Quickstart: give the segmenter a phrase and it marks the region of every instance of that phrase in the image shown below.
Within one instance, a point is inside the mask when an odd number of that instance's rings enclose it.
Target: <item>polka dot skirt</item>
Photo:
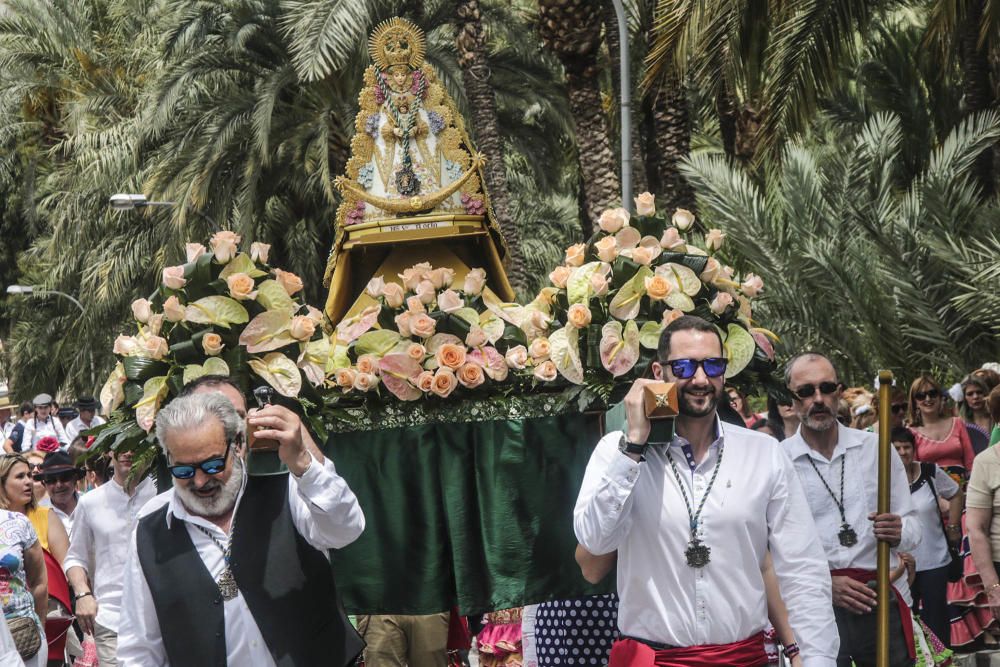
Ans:
[[[602,667],[607,664],[612,645],[618,635],[617,626],[618,599],[616,595],[610,594],[574,600],[543,603],[538,606],[535,624],[535,637],[538,667],[587,666]]]

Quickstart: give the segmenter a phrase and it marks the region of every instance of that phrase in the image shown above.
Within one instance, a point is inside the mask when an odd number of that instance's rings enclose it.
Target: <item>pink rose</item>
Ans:
[[[688,230],[695,223],[695,215],[690,211],[685,209],[679,208],[674,211],[671,221],[672,225],[682,231]]]
[[[528,360],[528,353],[526,348],[522,345],[517,345],[517,346],[510,348],[505,355],[505,359],[507,366],[516,370],[521,370],[526,367]]]
[[[615,208],[606,210],[599,217],[599,225],[602,230],[609,234],[613,234],[629,223],[630,215],[624,208]]]
[[[426,339],[435,333],[436,324],[435,320],[425,313],[418,313],[410,320],[410,329],[415,336]]]
[[[405,292],[401,285],[394,282],[386,283],[383,289],[382,295],[385,300],[387,306],[394,309],[401,307],[404,302]]]
[[[268,263],[269,253],[271,246],[270,244],[259,242],[253,242],[251,245],[250,255],[252,260],[266,265]]]
[[[744,295],[751,298],[755,297],[762,291],[764,284],[762,279],[751,272],[745,278],[741,286],[741,289]]]
[[[224,264],[229,262],[238,253],[238,245],[241,240],[240,236],[231,231],[225,230],[214,234],[210,240],[209,244],[217,261]]]
[[[409,311],[405,311],[394,318],[395,323],[398,331],[402,337],[410,337],[412,333],[410,324],[413,316]]]
[[[546,360],[534,368],[533,375],[537,380],[545,382],[550,382],[555,380],[557,376],[557,369],[554,363],[550,360]]]
[[[485,332],[480,326],[472,325],[465,339],[465,344],[471,348],[477,348],[483,346],[487,342],[488,338]]]
[[[173,266],[164,268],[162,274],[162,282],[165,287],[176,290],[182,289],[186,284],[186,280],[184,277],[184,266]]]
[[[435,289],[440,290],[450,286],[454,279],[455,270],[448,268],[438,268],[429,272],[427,279],[431,282]]]
[[[707,261],[704,269],[700,275],[700,279],[704,282],[709,283],[713,283],[718,276],[721,269],[721,265],[719,261],[714,258],[709,258]]]
[[[569,324],[576,328],[581,329],[587,326],[591,323],[592,316],[591,312],[587,306],[581,303],[571,305],[567,312],[567,319]]]
[[[370,354],[366,354],[358,357],[356,366],[358,373],[373,374],[377,373],[378,361],[376,357]]]
[[[438,396],[444,398],[450,395],[458,384],[458,381],[453,371],[447,368],[439,368],[434,375],[431,391]]]
[[[436,291],[432,282],[428,280],[422,280],[417,286],[415,293],[416,295],[423,304],[428,305],[434,301],[436,296]]]
[[[579,243],[571,246],[566,250],[565,257],[565,264],[572,267],[579,267],[584,263],[585,253],[585,244]]]
[[[732,267],[727,265],[723,265],[719,272],[719,278],[725,280],[730,280],[733,278],[735,271]]]
[[[717,315],[721,315],[734,301],[733,296],[726,292],[719,291],[710,304],[710,310]]]
[[[422,363],[427,353],[425,347],[418,343],[412,343],[407,346],[406,353],[408,357]]]
[[[676,308],[664,312],[662,319],[663,326],[667,326],[671,323],[685,314],[682,310]]]
[[[384,279],[381,275],[371,279],[366,286],[365,291],[372,299],[378,299],[384,292],[386,285]]]
[[[591,277],[591,288],[596,296],[603,296],[607,294],[609,287],[607,279],[604,275],[596,271]]]
[[[474,388],[483,384],[485,377],[483,369],[480,365],[473,363],[466,363],[458,370],[457,375],[458,381],[464,386],[468,388]]]
[[[303,289],[303,284],[300,278],[294,273],[278,269],[274,269],[275,277],[277,281],[284,289],[289,296],[292,296]]]
[[[123,335],[119,335],[114,342],[113,351],[114,354],[122,356],[134,356],[140,349],[140,343],[135,337]]]
[[[357,372],[350,368],[342,368],[336,370],[334,376],[337,386],[342,389],[345,393],[349,391],[353,388]]]
[[[706,249],[710,251],[716,251],[721,248],[726,237],[725,233],[718,229],[712,229],[706,234],[705,239]]]
[[[572,268],[568,266],[558,266],[548,275],[552,284],[558,288],[562,289],[566,288],[570,276],[572,272]]]
[[[422,299],[418,296],[411,296],[406,299],[407,310],[412,314],[422,313],[426,312],[426,308]]]
[[[131,307],[134,317],[136,321],[144,324],[147,323],[152,313],[151,304],[148,300],[144,298],[133,300]]]
[[[256,298],[257,293],[254,289],[255,285],[254,280],[247,273],[237,272],[226,277],[226,282],[229,289],[229,293],[231,297],[237,300],[250,300]]]
[[[414,381],[415,385],[422,391],[425,393],[431,392],[434,382],[434,372],[425,370],[416,377]]]
[[[204,353],[208,356],[215,356],[221,353],[224,347],[224,344],[220,335],[213,332],[209,332],[204,335],[202,339],[202,346]]]
[[[619,252],[615,237],[611,236],[605,236],[593,245],[601,262],[612,262],[618,256]]]
[[[175,295],[172,295],[164,301],[163,310],[166,319],[171,322],[176,322],[183,321],[186,315],[186,309],[179,301]]]
[[[544,337],[539,337],[532,341],[529,347],[529,354],[536,362],[540,360],[547,359],[550,353],[550,344],[548,338]]]
[[[643,266],[648,266],[655,258],[654,252],[648,247],[639,246],[631,250],[630,253],[632,261]]]
[[[668,227],[664,232],[658,244],[665,250],[674,250],[682,253],[684,244],[677,229],[673,227]]]
[[[292,318],[290,326],[290,333],[293,338],[300,341],[309,341],[315,332],[315,323],[308,316],[296,316]]]
[[[367,373],[358,372],[354,379],[353,388],[359,391],[367,392],[374,388],[379,383],[379,379],[375,375]]]
[[[467,273],[464,281],[463,290],[464,293],[471,296],[477,296],[482,292],[485,286],[486,276],[486,272],[481,268],[474,268]]]
[[[464,300],[459,293],[451,289],[446,289],[437,296],[438,307],[441,311],[449,313],[457,311],[465,306]]]
[[[185,246],[186,259],[188,263],[193,262],[207,251],[204,245],[200,243],[187,243]]]
[[[313,306],[307,305],[307,317],[312,320],[315,325],[318,326],[322,325],[324,320],[324,316],[323,312]],[[369,311],[367,308],[365,312]]]
[[[644,192],[634,198],[637,214],[640,216],[651,216],[655,214],[654,195],[648,192]]]
[[[420,265],[419,265],[406,269],[402,274],[398,274],[402,282],[404,288],[410,291],[414,291],[419,283],[424,280],[428,270]]]
[[[143,355],[155,360],[161,360],[169,351],[169,347],[168,343],[164,338],[157,336],[148,336],[142,343],[143,349]]]

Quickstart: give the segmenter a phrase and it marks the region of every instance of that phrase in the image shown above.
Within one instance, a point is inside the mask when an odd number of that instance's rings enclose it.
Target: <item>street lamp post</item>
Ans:
[[[117,193],[109,197],[109,204],[112,209],[118,211],[125,211],[153,206],[174,207],[176,202],[169,201],[149,201],[145,195],[133,193]],[[214,229],[221,229],[220,225],[213,219],[201,211],[191,208],[187,209],[206,222]]]

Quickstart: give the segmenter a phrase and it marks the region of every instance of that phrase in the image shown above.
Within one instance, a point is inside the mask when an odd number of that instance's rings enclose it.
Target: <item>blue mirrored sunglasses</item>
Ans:
[[[681,359],[669,360],[665,363],[669,364],[673,375],[679,379],[689,379],[695,375],[699,366],[703,369],[707,377],[715,378],[723,375],[727,367],[727,359],[723,358],[706,358],[701,360],[693,359]]]
[[[193,478],[199,468],[208,475],[215,475],[219,474],[225,470],[229,452],[232,443],[228,443],[225,452],[222,457],[213,457],[196,464],[181,464],[168,466],[168,469],[173,477],[179,479],[189,479]]]

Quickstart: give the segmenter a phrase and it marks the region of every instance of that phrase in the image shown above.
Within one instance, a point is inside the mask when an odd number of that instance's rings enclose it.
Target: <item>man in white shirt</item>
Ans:
[[[837,374],[831,362],[823,354],[807,353],[792,358],[786,367],[785,380],[800,418],[799,431],[781,443],[793,461],[814,518],[832,575],[834,609],[841,641],[837,667],[875,667],[876,593],[869,584],[875,580],[877,541],[883,540],[899,551],[911,552],[920,542],[920,530],[910,496],[907,475],[897,454],[891,451],[891,513],[877,515],[878,435],[842,426],[836,419],[841,390]],[[890,603],[890,667],[903,667],[913,664],[912,623],[905,602],[908,592],[900,591]]]
[[[101,666],[116,665],[117,642],[122,606],[123,575],[130,539],[142,507],[157,494],[152,478],[129,481],[133,456],[131,452],[114,452],[111,457],[113,473],[112,479],[80,498],[73,516],[69,550],[63,566],[74,594],[75,614],[84,632],[93,633]]]
[[[71,444],[78,437],[81,432],[105,423],[104,419],[96,414],[97,410],[97,402],[95,398],[91,396],[85,396],[78,399],[76,405],[79,415],[66,425],[65,429],[68,440]]]
[[[44,393],[35,396],[33,400],[34,416],[25,422],[22,439],[21,452],[27,452],[35,449],[38,442],[43,437],[50,436],[57,439],[63,451],[69,446],[69,440],[62,424],[58,418],[50,414],[53,400],[51,395]]]
[[[61,451],[47,453],[36,474],[34,479],[41,481],[45,488],[51,503],[52,510],[61,520],[66,530],[67,536],[71,534],[74,513],[79,501],[77,490],[77,483],[85,474],[82,468],[74,466],[70,455]]]
[[[619,627],[622,637],[612,648],[610,667],[652,664],[657,659],[673,664],[754,667],[768,664],[762,634],[768,619],[762,564],[769,549],[805,667],[834,667],[838,647],[831,602],[829,571],[792,464],[771,436],[720,422],[716,407],[722,398],[726,360],[716,327],[699,318],[686,315],[669,324],[661,335],[654,377],[677,385],[680,415],[674,420],[674,438],[668,443],[647,443],[651,427],[643,408],[643,388],[649,381],[637,380],[626,397],[627,431],[610,433],[599,442],[587,469],[575,510],[575,534],[583,547],[597,556],[618,550]]]
[[[174,480],[173,487],[144,508],[131,544],[127,566],[118,656],[121,667],[159,667],[165,665],[252,665],[261,667],[322,664],[340,667],[352,664],[364,645],[339,605],[331,567],[324,551],[351,544],[364,530],[364,518],[356,498],[330,461],[311,443],[298,417],[285,407],[270,405],[251,413],[247,421],[258,437],[279,442],[278,456],[288,468],[289,474],[250,477],[246,473],[245,423],[231,401],[218,391],[204,391],[176,398],[157,414],[157,436]]]

